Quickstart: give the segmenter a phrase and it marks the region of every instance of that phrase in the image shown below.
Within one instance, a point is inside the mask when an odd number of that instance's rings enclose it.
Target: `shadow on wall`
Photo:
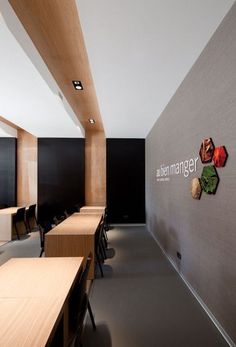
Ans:
[[[160,219],[158,220],[157,215],[153,214],[149,216],[148,230],[152,233],[163,249],[165,251],[175,264],[179,272],[180,270],[181,272],[181,261],[182,260],[177,257],[177,252],[181,253],[181,245],[180,245],[177,231],[171,226],[167,226],[164,220]]]
[[[86,325],[83,338],[83,345],[87,347],[101,346],[102,347],[112,347],[112,343],[111,336],[109,329],[106,323],[102,322],[96,323],[97,330],[93,331],[90,323]]]

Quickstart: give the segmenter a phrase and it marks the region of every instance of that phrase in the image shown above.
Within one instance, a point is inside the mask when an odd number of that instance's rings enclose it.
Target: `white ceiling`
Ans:
[[[1,121],[0,122],[0,137],[17,137],[17,130],[6,124]]]
[[[101,113],[107,137],[138,137],[145,138],[159,116],[196,60],[225,15],[235,0],[153,0],[121,0],[117,2],[108,0],[76,0],[78,7]],[[83,137],[84,133],[79,122],[15,14],[7,0],[0,0],[0,42],[1,46],[0,65],[0,115],[38,137]]]
[[[0,115],[15,124],[38,137],[83,137],[83,131],[79,122],[47,68],[15,14],[6,0],[0,0],[0,43],[1,47],[0,62]]]
[[[107,137],[138,137],[145,138],[169,101],[233,3],[233,0],[121,0],[117,1],[105,0],[77,0],[78,9],[87,48],[96,91]]]

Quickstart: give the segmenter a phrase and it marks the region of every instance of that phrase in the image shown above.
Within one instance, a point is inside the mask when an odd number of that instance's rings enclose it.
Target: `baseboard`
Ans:
[[[171,264],[179,275],[185,284],[197,300],[204,310],[214,324],[230,347],[236,347],[236,345],[234,342],[224,329],[219,322],[215,317],[195,290],[185,278],[181,272],[179,270],[176,265],[166,252],[154,234],[152,234],[148,229],[148,231],[160,248],[165,257],[166,257]]]

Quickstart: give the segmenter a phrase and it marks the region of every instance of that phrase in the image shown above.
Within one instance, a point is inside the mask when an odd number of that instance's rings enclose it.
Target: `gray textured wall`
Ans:
[[[146,141],[146,199],[147,221],[148,228],[156,237],[188,281],[234,341],[236,341],[236,5],[234,5],[221,24],[149,134]],[[182,175],[172,176],[169,182],[156,182],[156,169],[162,164],[170,164],[197,156],[202,139],[212,137],[215,145],[225,145],[229,153],[229,157],[225,167],[218,169],[220,182],[216,195],[207,195],[203,193],[200,201],[192,199],[190,192],[190,181],[195,176],[200,176],[203,166],[199,160],[197,172],[186,178]],[[182,252],[182,261],[176,257],[176,251]]]

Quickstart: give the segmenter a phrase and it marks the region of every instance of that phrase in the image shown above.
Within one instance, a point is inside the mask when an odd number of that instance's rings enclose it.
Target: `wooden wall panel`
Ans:
[[[24,206],[37,203],[37,138],[22,129],[18,129],[17,152],[17,206]]]
[[[86,205],[106,205],[106,141],[105,136],[103,131],[86,131],[85,154],[85,195]]]

